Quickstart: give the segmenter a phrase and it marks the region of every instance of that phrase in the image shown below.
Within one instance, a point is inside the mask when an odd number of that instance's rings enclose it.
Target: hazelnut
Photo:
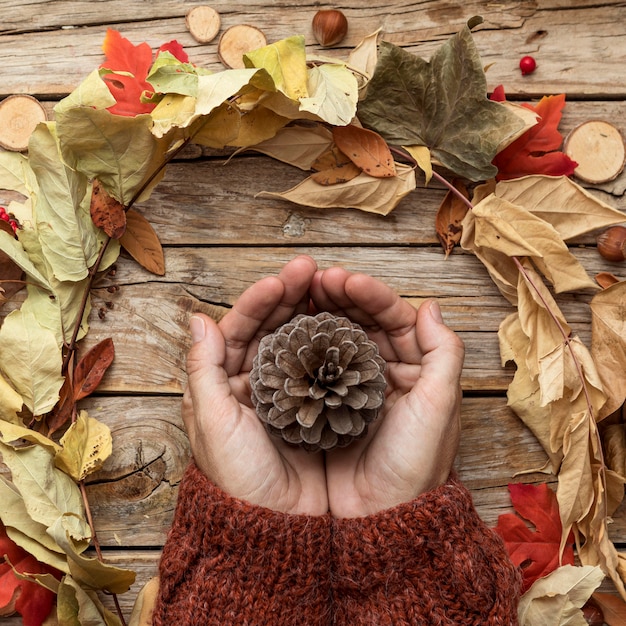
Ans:
[[[341,11],[334,9],[327,9],[323,10],[319,10],[315,15],[312,21],[313,34],[320,45],[326,47],[334,46],[343,40],[347,33],[348,27],[347,19]]]
[[[599,235],[597,239],[597,249],[601,256],[610,261],[617,262],[626,260],[626,226],[613,226]]]

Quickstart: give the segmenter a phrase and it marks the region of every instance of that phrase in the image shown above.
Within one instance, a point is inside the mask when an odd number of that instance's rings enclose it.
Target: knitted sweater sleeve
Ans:
[[[332,537],[333,568],[332,583],[334,624],[356,626],[376,624],[380,626],[438,625],[491,626],[517,626],[517,603],[520,591],[520,575],[511,562],[501,539],[481,521],[473,506],[471,494],[453,477],[443,486],[421,495],[415,500],[364,518],[339,519],[334,522]]]
[[[286,515],[233,498],[215,487],[192,462],[187,470],[180,487],[174,522],[165,545],[159,567],[160,588],[152,620],[153,626],[252,626],[293,625],[328,626],[330,618],[329,590],[330,516]]]

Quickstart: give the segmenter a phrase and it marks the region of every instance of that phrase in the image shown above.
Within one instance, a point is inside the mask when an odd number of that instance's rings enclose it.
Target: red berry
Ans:
[[[0,207],[0,219],[4,219],[9,216],[8,215],[5,208],[1,206]]]
[[[523,76],[524,75],[531,74],[536,69],[537,65],[535,59],[531,56],[525,56],[520,59],[519,66]]]

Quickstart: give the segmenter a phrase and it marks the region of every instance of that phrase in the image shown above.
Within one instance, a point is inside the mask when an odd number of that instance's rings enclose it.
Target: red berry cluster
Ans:
[[[4,207],[0,206],[0,219],[8,223],[11,227],[16,234],[19,227],[18,223],[13,215],[8,213]]]

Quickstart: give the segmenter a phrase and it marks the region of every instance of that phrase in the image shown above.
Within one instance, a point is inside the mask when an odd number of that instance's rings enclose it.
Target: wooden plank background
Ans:
[[[190,454],[179,412],[180,397],[185,383],[185,355],[189,345],[187,327],[190,311],[203,310],[219,316],[247,286],[299,253],[312,254],[322,268],[337,264],[382,278],[417,305],[423,297],[439,297],[445,319],[467,344],[464,372],[463,433],[457,468],[474,496],[480,514],[491,525],[510,508],[506,486],[510,481],[542,482],[550,478],[538,472],[515,478],[516,473],[543,465],[545,456],[532,435],[506,406],[506,389],[514,370],[500,364],[496,334],[499,323],[511,311],[476,258],[458,251],[445,260],[434,231],[434,216],[445,191],[435,183],[412,193],[386,218],[353,210],[319,210],[254,196],[261,190],[284,191],[304,178],[302,171],[249,152],[225,164],[224,158],[192,145],[169,170],[150,200],[138,207],[154,226],[165,247],[166,276],[153,276],[122,255],[113,276],[105,276],[94,290],[94,309],[83,350],[106,337],[113,337],[117,356],[96,397],[85,400],[84,407],[112,427],[115,452],[99,473],[91,477],[88,489],[98,535],[108,559],[138,571],[137,584],[119,600],[127,616],[140,586],[153,574],[172,518],[179,481]],[[326,53],[343,56],[365,36],[382,27],[384,38],[426,58],[474,14],[486,19],[473,35],[485,65],[490,89],[502,83],[511,98],[529,101],[548,94],[567,93],[567,104],[561,126],[564,134],[587,119],[606,119],[625,132],[626,7],[622,1],[571,0],[466,1],[393,0],[366,3],[352,0],[337,4],[350,20],[348,36],[341,46]],[[154,48],[173,38],[183,43],[193,63],[220,71],[215,42],[200,46],[185,29],[185,13],[199,2],[160,0],[130,3],[125,0],[0,2],[0,97],[18,93],[34,94],[50,108],[102,62],[101,46],[108,26],[116,29],[136,44],[146,40]],[[222,29],[246,22],[262,28],[270,42],[295,34],[304,34],[311,51],[317,50],[309,25],[316,10],[328,4],[304,0],[296,2],[219,0],[211,4],[222,16]],[[575,331],[588,343],[590,335],[589,293],[558,297],[560,305]],[[626,279],[626,266],[607,263],[596,253],[594,233],[573,243],[573,251],[590,273],[606,270]],[[592,190],[599,198],[624,211],[625,174]],[[610,530],[615,541],[626,545],[626,512],[620,509]],[[533,75],[522,77],[516,65],[524,54],[534,54],[539,66]],[[99,307],[107,310],[103,320],[98,317]],[[13,617],[6,624],[21,623]]]

